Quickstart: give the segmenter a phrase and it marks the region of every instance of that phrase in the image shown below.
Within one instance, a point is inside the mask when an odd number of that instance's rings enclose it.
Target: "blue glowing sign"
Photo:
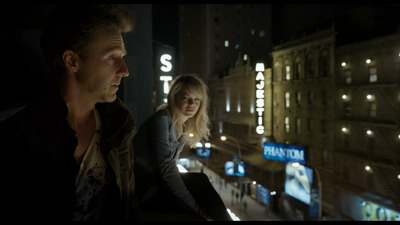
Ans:
[[[263,185],[258,184],[257,187],[257,199],[261,200],[263,202],[268,205],[269,203],[269,192],[270,194],[269,190],[262,186]]]
[[[245,174],[245,169],[243,161],[241,161],[237,163],[233,161],[227,161],[225,164],[225,174],[228,176],[244,176]]]
[[[263,157],[267,159],[286,162],[298,162],[303,165],[305,164],[305,150],[304,146],[286,144],[280,143],[268,142],[264,142],[263,149]]]
[[[210,149],[210,148],[201,147],[197,147],[196,152],[199,157],[210,157],[211,152]]]
[[[313,170],[303,165],[295,166],[291,163],[287,163],[285,170],[286,175],[285,180],[285,192],[289,195],[303,202],[308,205],[310,205],[311,192],[313,180]],[[315,195],[312,196],[315,197]]]

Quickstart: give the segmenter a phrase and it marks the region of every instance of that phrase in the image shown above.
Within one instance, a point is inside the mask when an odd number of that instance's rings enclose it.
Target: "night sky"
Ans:
[[[321,28],[332,25],[330,20],[335,19],[335,27],[341,29],[336,42],[343,43],[357,40],[373,39],[376,35],[400,32],[400,4],[378,4],[366,3],[364,4],[273,4],[272,13],[272,38],[273,44],[279,44],[280,40],[284,42],[300,36],[304,33],[307,34],[316,32],[316,25]],[[31,84],[42,84],[45,77],[36,75],[45,69],[43,59],[40,58],[40,49],[34,47],[39,37],[38,33],[33,32],[30,28],[37,28],[43,23],[45,12],[51,5],[19,4],[10,5],[6,4],[0,8],[0,20],[2,25],[0,31],[0,39],[3,44],[3,50],[1,66],[8,71],[3,73],[2,80],[3,87],[0,91],[0,110],[16,106],[34,97],[39,87]],[[178,4],[153,4],[152,12],[153,16],[153,41],[174,47],[177,54],[179,54],[179,11]],[[357,11],[352,11],[352,9],[361,6],[367,6]],[[30,36],[28,40],[21,40],[21,36]],[[17,82],[23,78],[26,82]]]
[[[179,20],[179,15],[178,4],[153,4],[152,10],[153,16],[153,40],[170,46],[175,47],[176,52],[179,52]]]
[[[337,40],[341,45],[356,40],[361,40],[372,39],[378,35],[396,32],[400,32],[400,4],[379,4],[368,2],[363,2],[363,4],[356,4],[349,2],[345,4],[324,4],[306,3],[288,4],[272,3],[272,38],[273,44],[278,44],[282,41],[287,41],[305,34],[315,33],[317,26],[320,30],[332,27],[332,22],[335,22],[335,28],[341,30]],[[179,15],[178,4],[153,4],[153,37],[155,41],[175,47],[178,53],[179,43]]]

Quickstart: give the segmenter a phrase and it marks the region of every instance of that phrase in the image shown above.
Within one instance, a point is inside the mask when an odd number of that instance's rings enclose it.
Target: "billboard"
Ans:
[[[210,147],[211,149],[211,144],[207,142],[208,143],[204,143],[204,146],[201,142],[197,142],[199,143],[196,143],[196,152],[197,156],[202,157],[210,157],[211,152]]]
[[[228,176],[244,176],[245,174],[245,169],[243,161],[241,161],[237,163],[233,161],[227,161],[225,164],[225,174]]]
[[[257,199],[261,200],[264,203],[268,205],[269,203],[269,192],[270,194],[269,190],[262,186],[263,185],[257,184],[257,188],[256,193]]]
[[[375,203],[367,201],[363,201],[362,204],[361,210],[362,216],[362,220],[365,221],[400,221],[400,213],[391,210]]]
[[[210,149],[210,148],[197,147],[196,152],[196,154],[200,157],[210,157],[211,152]]]
[[[303,202],[308,205],[310,205],[311,190],[312,186],[313,178],[313,170],[300,164],[296,168],[289,161],[286,165],[285,175],[285,192],[289,195]]]

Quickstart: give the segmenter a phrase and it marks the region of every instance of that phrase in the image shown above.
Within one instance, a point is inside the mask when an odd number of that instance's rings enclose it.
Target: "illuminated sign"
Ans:
[[[285,192],[289,195],[303,202],[308,205],[310,205],[311,196],[311,192],[313,179],[313,169],[300,165],[296,167],[291,163],[286,163],[285,176],[286,174],[285,181]]]
[[[160,81],[164,81],[163,89],[163,93],[166,94],[168,94],[169,90],[169,81],[173,80],[172,79],[172,76],[160,76]]]
[[[162,65],[161,68],[160,66],[161,71],[168,73],[169,72],[172,70],[172,63],[170,61],[172,60],[172,56],[169,54],[164,54],[160,56],[160,61]]]
[[[286,162],[298,162],[303,165],[305,164],[305,150],[304,146],[286,144],[280,143],[268,142],[264,142],[263,147],[263,154],[264,158],[272,160],[274,160]]]
[[[243,161],[237,162],[232,161],[228,161],[226,162],[225,163],[225,174],[228,176],[244,176],[245,174],[245,170],[244,163]]]
[[[154,103],[155,107],[167,102],[167,95],[169,91],[171,82],[175,75],[175,51],[174,47],[166,45],[159,43],[154,43],[154,60],[155,58],[154,64],[154,88],[153,92],[154,98]]]
[[[161,66],[160,68],[162,72],[169,73],[172,69],[172,64],[170,61],[172,60],[172,56],[169,54],[164,54],[160,56],[160,60]],[[172,79],[172,76],[167,75],[161,75],[159,80],[164,82],[163,86],[163,90],[164,94],[168,94],[169,90],[169,81],[173,80]]]
[[[256,87],[256,110],[257,114],[256,119],[257,122],[256,129],[257,134],[264,134],[264,104],[265,106],[264,99],[264,95],[265,97],[264,90],[265,83],[264,80],[264,73],[263,75],[264,69],[264,65],[261,63],[257,63],[256,68],[256,70],[257,74],[255,79]]]
[[[366,221],[399,221],[400,219],[400,213],[384,207],[378,204],[368,201],[362,201],[361,206],[361,212],[362,216],[361,220]]]
[[[270,194],[269,190],[262,186],[263,185],[258,184],[257,187],[257,194],[256,192],[257,199],[258,199],[265,203],[265,204],[269,204],[269,192]]]
[[[205,143],[205,144],[204,148],[203,146],[200,142],[196,144],[196,152],[199,157],[210,157],[211,154],[210,145],[211,147],[210,143]]]

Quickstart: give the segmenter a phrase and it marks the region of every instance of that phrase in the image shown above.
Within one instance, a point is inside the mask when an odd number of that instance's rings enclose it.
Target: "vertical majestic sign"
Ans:
[[[256,67],[256,72],[257,72],[255,80],[256,88],[256,130],[257,134],[264,134],[264,113],[265,99],[264,101],[265,95],[264,90],[265,84],[263,70],[264,72],[264,66],[260,67],[259,68],[258,63]]]

